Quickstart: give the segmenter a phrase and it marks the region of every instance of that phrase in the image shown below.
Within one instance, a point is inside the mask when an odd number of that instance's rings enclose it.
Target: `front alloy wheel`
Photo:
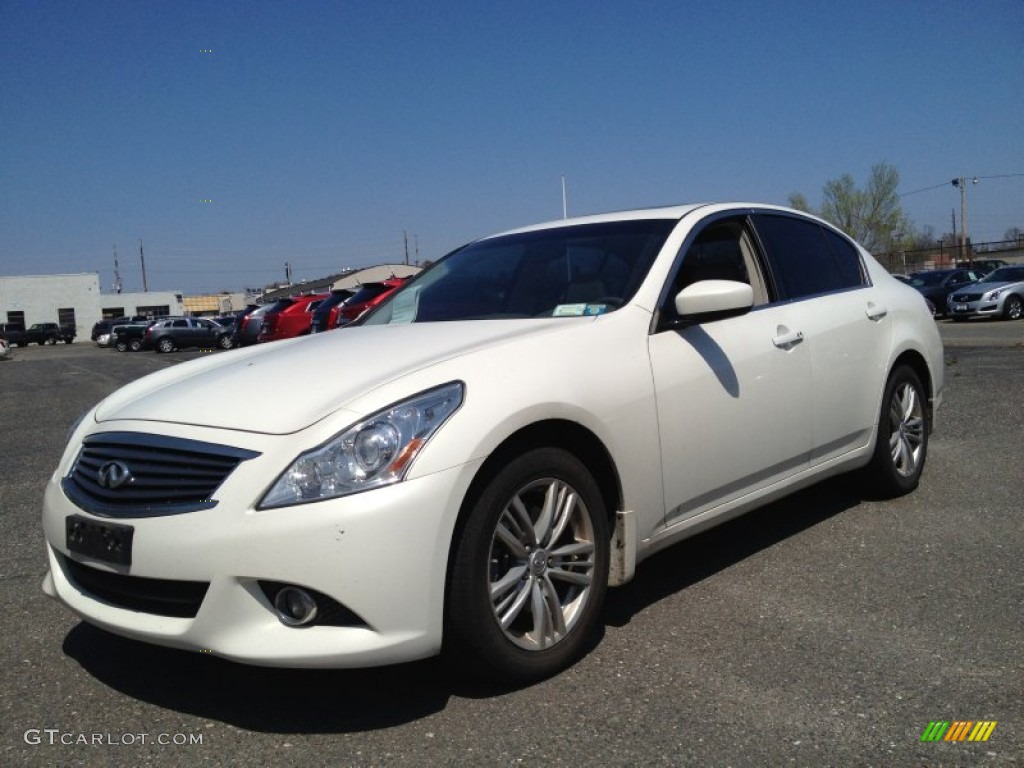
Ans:
[[[543,678],[568,666],[582,651],[597,627],[608,579],[609,537],[607,516],[601,495],[590,473],[574,456],[557,448],[534,449],[512,461],[491,480],[473,507],[457,545],[447,614],[448,646],[457,661],[466,662],[491,678],[520,682]]]
[[[880,493],[886,496],[898,496],[912,491],[918,484],[927,455],[928,428],[925,392],[917,374],[908,366],[902,366],[893,371],[887,383],[880,413],[874,456],[867,468],[870,481]]]
[[[1024,303],[1021,298],[1015,295],[1011,295],[1006,298],[1004,306],[1004,318],[1008,320],[1016,320],[1024,316]]]

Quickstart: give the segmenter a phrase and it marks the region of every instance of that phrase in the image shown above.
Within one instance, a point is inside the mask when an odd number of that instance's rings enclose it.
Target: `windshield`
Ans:
[[[988,283],[1024,281],[1024,267],[1012,266],[1005,266],[997,269],[985,276],[984,282]]]
[[[919,287],[939,285],[948,273],[942,272],[934,272],[930,273],[917,273],[911,276],[910,280],[910,284],[915,287]]]
[[[478,319],[500,319],[597,315],[611,312],[625,304],[635,293],[676,221],[664,219],[575,225],[480,240],[448,255],[391,296],[364,320],[367,325]]]

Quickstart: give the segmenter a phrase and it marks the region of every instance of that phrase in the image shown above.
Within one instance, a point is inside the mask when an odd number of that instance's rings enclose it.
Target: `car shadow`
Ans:
[[[624,586],[610,590],[606,601],[604,615],[606,625],[621,627],[629,623],[634,616],[653,604],[786,539],[826,520],[871,498],[857,484],[855,475],[832,478],[720,525],[661,551],[638,566],[635,578]]]
[[[375,730],[419,720],[444,709],[450,697],[486,698],[515,690],[467,677],[438,659],[380,668],[348,670],[280,669],[245,666],[209,655],[160,647],[116,636],[82,621],[64,638],[63,651],[93,677],[127,696],[165,708],[259,732],[278,733],[339,733]],[[644,562],[632,583],[609,591],[604,614],[605,626],[625,626],[639,612],[670,595],[859,503],[864,498],[849,480],[837,477],[673,546]]]

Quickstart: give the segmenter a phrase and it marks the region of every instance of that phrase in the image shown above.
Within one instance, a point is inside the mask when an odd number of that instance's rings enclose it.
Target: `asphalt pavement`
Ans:
[[[21,348],[0,365],[0,593],[4,607],[0,639],[0,765],[201,766],[411,765],[989,766],[1024,765],[1024,525],[1024,476],[1021,445],[1024,425],[1024,322],[941,323],[946,349],[947,389],[920,489],[894,502],[865,497],[854,478],[836,478],[669,549],[642,564],[633,583],[609,592],[602,642],[574,667],[549,681],[521,689],[494,689],[460,675],[435,660],[371,670],[266,670],[121,639],[83,623],[39,590],[47,559],[39,523],[42,489],[60,456],[69,426],[80,413],[117,387],[145,373],[207,353],[121,354],[89,345]],[[995,721],[987,742],[921,741],[930,722]]]

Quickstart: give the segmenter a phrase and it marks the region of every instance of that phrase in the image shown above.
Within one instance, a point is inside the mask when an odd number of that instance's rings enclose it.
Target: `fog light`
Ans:
[[[305,590],[290,585],[279,590],[274,599],[274,606],[282,623],[295,627],[307,625],[315,619],[317,612],[317,604],[313,597]]]

